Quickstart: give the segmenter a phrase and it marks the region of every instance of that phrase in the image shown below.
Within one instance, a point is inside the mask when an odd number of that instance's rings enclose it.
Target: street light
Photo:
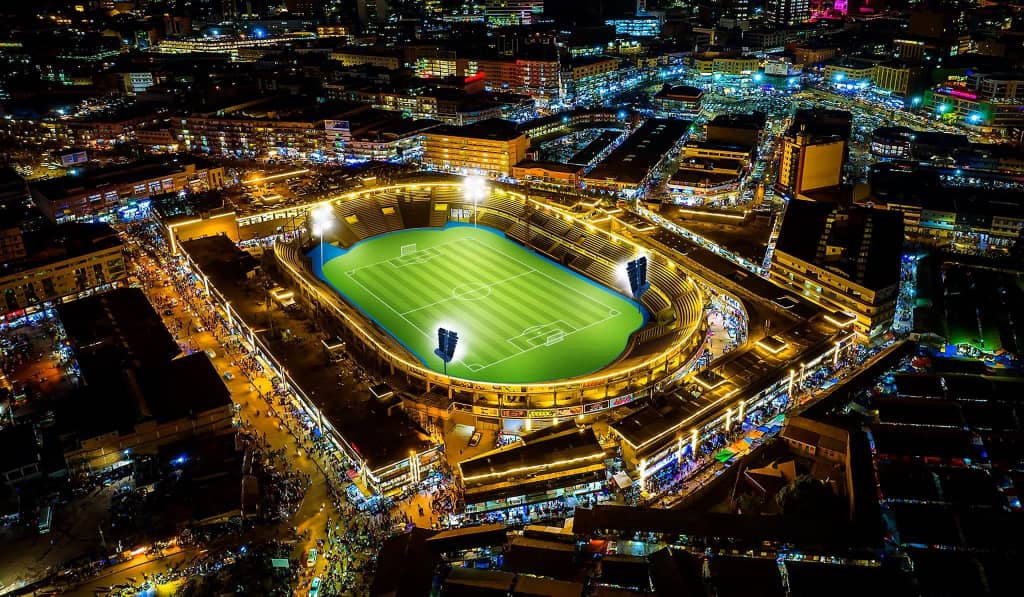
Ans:
[[[320,238],[320,263],[321,273],[323,272],[324,260],[324,236],[326,231],[330,228],[332,215],[331,209],[328,205],[324,204],[313,209],[311,213],[312,233]]]
[[[479,176],[467,176],[464,180],[463,187],[465,199],[472,201],[474,206],[474,227],[477,227],[477,209],[478,201],[484,197],[487,191],[487,186],[485,180]]]

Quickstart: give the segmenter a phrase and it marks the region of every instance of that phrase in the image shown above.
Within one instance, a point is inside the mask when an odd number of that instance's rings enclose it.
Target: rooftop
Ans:
[[[803,132],[819,136],[837,136],[848,140],[851,134],[852,116],[848,111],[825,109],[799,109],[794,115],[791,125],[786,134],[790,136]]]
[[[766,123],[766,116],[765,112],[755,111],[751,113],[729,113],[717,115],[707,126],[749,129],[763,129]]]
[[[540,431],[523,437],[523,442],[513,444],[458,463],[467,486],[481,485],[505,480],[506,476],[533,476],[566,467],[555,465],[556,462],[574,462],[573,466],[578,467],[602,458],[604,453],[591,427],[579,429],[573,426]]]
[[[85,439],[114,432],[127,435],[133,432],[137,424],[147,421],[165,423],[188,418],[231,404],[230,395],[206,354],[198,352],[158,366],[141,369],[111,369],[104,377],[87,385],[59,411],[58,421],[65,433]]]
[[[0,263],[0,275],[8,275],[119,246],[121,242],[116,231],[107,224],[101,223],[68,223],[37,231],[26,233],[24,239],[27,256],[23,259],[13,262]]]
[[[675,119],[651,118],[635,131],[603,160],[587,175],[587,179],[606,180],[638,184],[648,175],[650,171],[688,132],[691,122]]]
[[[777,242],[777,250],[803,261],[834,272],[845,278],[872,290],[879,290],[898,283],[903,243],[903,221],[901,213],[858,207],[843,209],[829,203],[819,203],[797,200],[789,203]]]
[[[82,368],[82,373],[87,382],[92,382],[90,374],[102,377],[112,370],[118,370],[128,366],[150,367],[166,363],[180,353],[179,347],[142,291],[134,288],[120,288],[56,306],[57,312]]]
[[[462,126],[454,125],[441,125],[430,130],[428,134],[434,136],[445,136],[503,141],[510,141],[525,135],[520,132],[516,123],[506,120],[493,118]]]
[[[39,461],[39,450],[33,427],[28,424],[20,424],[15,426],[8,426],[0,430],[0,473],[15,470]]]
[[[33,182],[30,186],[34,195],[38,194],[50,200],[54,200],[101,187],[127,184],[142,180],[162,177],[185,172],[188,165],[194,165],[198,168],[211,168],[212,164],[201,158],[183,157],[154,156],[126,164],[83,170],[76,174]]]
[[[532,169],[542,169],[557,172],[573,174],[582,174],[584,169],[583,165],[570,164],[548,161],[540,161],[527,160],[517,163],[515,168]]]
[[[698,99],[703,96],[703,92],[700,88],[684,85],[672,86],[666,85],[656,93],[655,98],[664,98],[673,99],[677,98],[692,99]]]
[[[704,140],[697,140],[691,139],[686,142],[684,148],[691,148],[701,150],[733,152],[740,152],[752,155],[754,149],[752,146]]]
[[[268,326],[268,312],[254,300],[252,288],[246,281],[246,275],[257,263],[223,234],[186,241],[180,244],[238,313],[256,332],[258,339],[269,347],[301,389],[321,409],[324,416],[366,461],[372,471],[408,457],[411,451],[419,452],[429,446],[429,435],[400,409],[389,409],[371,398],[369,392],[339,387],[336,370],[326,366],[320,338],[308,332],[305,317],[274,309],[269,315],[274,318],[273,327]],[[288,342],[272,332],[290,329],[294,337]]]

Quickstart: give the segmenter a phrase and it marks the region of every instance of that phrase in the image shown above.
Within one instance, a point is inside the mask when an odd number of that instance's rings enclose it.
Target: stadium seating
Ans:
[[[556,261],[608,287],[622,291],[619,270],[624,263],[635,256],[635,250],[631,245],[619,242],[579,221],[567,221],[556,213],[527,207],[523,200],[511,195],[492,194],[477,204],[477,217],[480,225],[503,231],[509,238],[550,256]],[[473,203],[466,201],[461,188],[450,186],[426,187],[369,193],[336,204],[333,208],[339,224],[331,232],[344,247],[369,237],[408,227],[445,226],[453,209],[474,209]],[[688,279],[684,272],[668,267],[662,258],[654,255],[650,261],[649,278],[653,287],[640,300],[652,316],[651,322],[632,337],[629,354],[634,356],[664,349],[666,343],[685,343],[700,326],[703,316],[703,295]],[[286,253],[281,257],[297,264],[302,256],[295,247],[296,254]],[[665,313],[670,308],[674,317],[654,317]]]

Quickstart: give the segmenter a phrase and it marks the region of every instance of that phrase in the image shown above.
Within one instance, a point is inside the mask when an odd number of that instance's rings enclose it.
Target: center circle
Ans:
[[[460,300],[472,301],[484,299],[491,294],[491,288],[485,284],[477,282],[472,282],[459,285],[453,288],[452,293],[453,297]]]

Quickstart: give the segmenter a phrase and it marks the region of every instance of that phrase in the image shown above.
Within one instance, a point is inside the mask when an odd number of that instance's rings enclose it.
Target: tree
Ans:
[[[807,518],[827,518],[836,514],[838,502],[837,497],[832,491],[828,484],[809,475],[800,475],[780,490],[775,499],[784,515],[795,515]]]

